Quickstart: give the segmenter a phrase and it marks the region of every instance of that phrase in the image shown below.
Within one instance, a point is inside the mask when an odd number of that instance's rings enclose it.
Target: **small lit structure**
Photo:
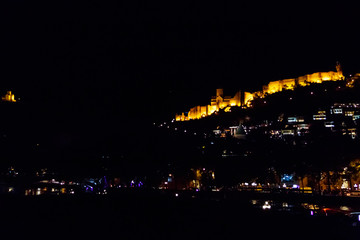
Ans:
[[[313,116],[313,120],[317,121],[318,120],[326,120],[326,111],[318,111],[316,115],[315,113]]]
[[[2,101],[12,102],[16,102],[15,97],[15,95],[11,92],[13,91],[7,91],[6,95],[2,97]]]
[[[290,116],[290,118],[289,116],[287,120],[288,122],[289,123],[300,123],[304,122],[304,117],[302,116]]]
[[[283,129],[282,128],[281,133],[283,136],[288,135],[294,136],[295,132],[295,130],[293,129]]]

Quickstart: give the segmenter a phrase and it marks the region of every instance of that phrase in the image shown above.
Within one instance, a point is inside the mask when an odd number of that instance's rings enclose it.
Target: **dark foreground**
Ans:
[[[47,239],[85,239],[89,238],[106,239],[243,239],[357,239],[360,235],[359,227],[355,227],[345,218],[341,216],[312,216],[306,211],[299,209],[295,211],[268,211],[255,207],[251,202],[251,196],[242,196],[234,198],[228,197],[224,199],[212,198],[185,197],[161,193],[128,192],[118,194],[74,196],[42,196],[32,197],[10,196],[0,196],[1,222],[1,240],[4,236],[18,239],[22,238]]]

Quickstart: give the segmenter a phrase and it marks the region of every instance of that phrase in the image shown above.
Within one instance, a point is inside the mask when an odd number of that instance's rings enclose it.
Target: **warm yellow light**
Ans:
[[[197,169],[196,172],[196,178],[199,179],[201,178],[201,174],[199,169]]]
[[[244,92],[244,103],[246,106],[250,106],[251,102],[254,98],[253,94],[252,94],[249,92]]]
[[[3,102],[4,101],[11,102],[16,102],[15,97],[15,95],[11,93],[13,92],[11,91],[7,91],[6,95],[2,97]]]
[[[241,106],[242,108],[251,107],[251,103],[254,98],[262,98],[266,96],[266,94],[272,94],[286,90],[294,90],[296,86],[304,87],[312,83],[321,83],[324,81],[336,81],[344,79],[340,64],[337,62],[336,69],[337,71],[322,72],[318,72],[301,76],[296,78],[277,80],[279,81],[272,81],[267,84],[263,86],[262,90],[251,93],[249,92],[244,92],[244,98],[239,90],[234,96],[235,97],[224,96],[223,89],[216,89],[216,96],[212,97],[210,105],[204,106],[198,106],[191,108],[187,116],[185,116],[183,112],[182,115],[176,115],[175,120],[178,121],[186,121],[190,119],[199,119],[210,115],[218,111],[225,108],[225,112],[231,111],[229,107],[234,106]],[[347,83],[348,88],[353,86],[351,83]],[[14,97],[10,97],[9,99],[13,99],[15,101]]]

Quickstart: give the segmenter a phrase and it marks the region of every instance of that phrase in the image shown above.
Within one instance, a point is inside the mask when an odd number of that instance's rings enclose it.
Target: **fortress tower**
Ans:
[[[337,61],[336,64],[336,68],[339,78],[340,76],[343,80],[344,77],[342,69],[339,61]]]
[[[223,89],[216,89],[216,97],[221,96],[219,97],[223,97]]]

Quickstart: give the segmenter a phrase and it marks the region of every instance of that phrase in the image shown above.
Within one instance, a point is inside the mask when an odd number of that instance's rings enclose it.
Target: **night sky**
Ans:
[[[292,4],[286,5],[277,5],[272,2],[268,3],[199,3],[192,1],[154,1],[146,3],[135,1],[114,1],[105,3],[100,1],[41,1],[8,0],[0,3],[1,54],[0,89],[2,94],[10,88],[21,101],[32,106],[32,124],[49,139],[76,139],[86,143],[111,136],[119,138],[143,136],[152,122],[170,118],[177,112],[186,111],[193,106],[208,103],[216,88],[223,87],[226,95],[233,95],[238,89],[254,91],[269,81],[298,76],[319,71],[334,71],[336,61],[340,61],[346,74],[360,72],[358,28],[359,18],[356,7],[329,3],[323,6]]]

